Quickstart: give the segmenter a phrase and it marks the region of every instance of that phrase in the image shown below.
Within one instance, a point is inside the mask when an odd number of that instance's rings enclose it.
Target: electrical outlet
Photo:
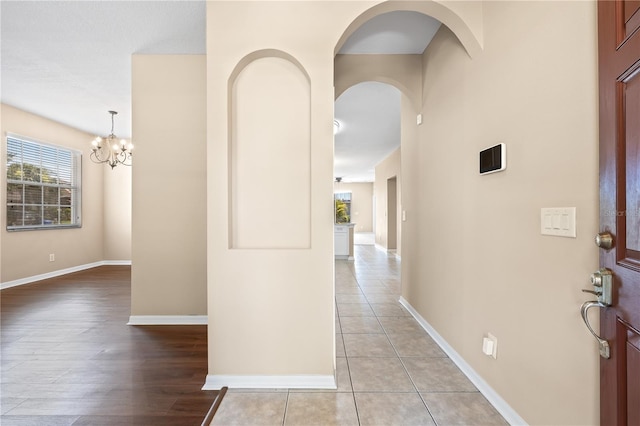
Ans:
[[[49,254],[49,260],[50,262],[54,262],[55,260],[55,254]]]
[[[487,336],[483,338],[483,345],[482,349],[484,354],[492,357],[497,360],[497,337],[493,336],[491,333],[487,333]]]

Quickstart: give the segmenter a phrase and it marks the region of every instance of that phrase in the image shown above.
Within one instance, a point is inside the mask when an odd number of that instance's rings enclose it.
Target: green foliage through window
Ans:
[[[7,230],[13,230],[46,228],[77,227],[81,226],[80,203],[80,172],[81,156],[79,152],[60,147],[48,145],[18,137],[7,136]]]
[[[335,209],[335,223],[350,223],[350,213],[351,193],[334,193]]]

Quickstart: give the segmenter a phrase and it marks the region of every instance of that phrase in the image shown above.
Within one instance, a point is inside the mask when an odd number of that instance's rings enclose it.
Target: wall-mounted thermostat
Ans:
[[[506,146],[504,142],[483,150],[479,152],[479,171],[481,175],[502,171],[506,169]]]

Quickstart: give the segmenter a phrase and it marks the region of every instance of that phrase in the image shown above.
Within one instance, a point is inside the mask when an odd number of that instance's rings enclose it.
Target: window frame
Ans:
[[[82,151],[7,132],[5,136],[5,153],[6,157],[4,174],[5,178],[5,215],[6,223],[5,229],[9,232],[58,229],[73,229],[82,227]],[[20,164],[23,172],[25,163],[39,168],[39,181],[24,180],[24,175],[19,179],[10,179],[9,174],[11,164]],[[40,207],[40,224],[24,224],[26,207]],[[9,210],[11,206],[20,206],[22,210],[22,225],[10,225]],[[29,202],[26,186],[35,187],[40,187],[40,203]],[[23,187],[19,202],[11,202],[9,189],[11,185],[22,185]],[[30,149],[37,148],[37,157],[38,165],[31,161],[25,161],[25,143]],[[19,143],[20,161],[10,161],[10,145],[15,142]],[[58,223],[47,223],[45,208],[57,208],[57,215]],[[42,170],[53,166],[56,170],[50,174],[55,177],[56,182],[43,182]],[[47,188],[57,188],[57,203],[46,202]],[[61,208],[70,208],[70,223],[60,223]],[[69,192],[70,202],[66,205],[62,200],[62,190]],[[61,174],[68,169],[69,182],[61,182]],[[55,158],[42,154],[44,150],[55,150]],[[70,158],[62,160],[60,153]],[[44,163],[48,163],[46,168]]]

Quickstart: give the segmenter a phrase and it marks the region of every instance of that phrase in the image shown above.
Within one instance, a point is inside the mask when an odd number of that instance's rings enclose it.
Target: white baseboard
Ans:
[[[103,265],[110,266],[131,266],[133,261],[129,260],[105,260],[104,262],[103,260]]]
[[[337,389],[335,377],[331,375],[298,375],[266,376],[260,375],[256,376],[240,375],[210,375],[206,376],[206,382],[201,390],[218,390],[225,386],[229,388],[264,389]]]
[[[27,277],[15,280],[4,282],[0,284],[0,289],[3,289],[17,286],[27,284],[46,279],[52,278],[71,273],[93,268],[106,265],[131,265],[131,261],[123,260],[121,261],[100,261],[68,268],[54,271],[29,277]],[[118,263],[111,263],[116,262]]]
[[[136,326],[139,325],[208,325],[208,319],[207,315],[133,315],[129,317],[128,325]]]
[[[401,256],[397,253],[397,249],[389,249],[377,243],[374,245],[376,249],[383,251],[389,254],[393,254],[398,260],[401,260]]]
[[[487,383],[448,343],[410,304],[407,300],[401,297],[399,301],[413,316],[424,329],[478,389],[482,394],[506,420],[511,425],[527,425],[526,421]]]

